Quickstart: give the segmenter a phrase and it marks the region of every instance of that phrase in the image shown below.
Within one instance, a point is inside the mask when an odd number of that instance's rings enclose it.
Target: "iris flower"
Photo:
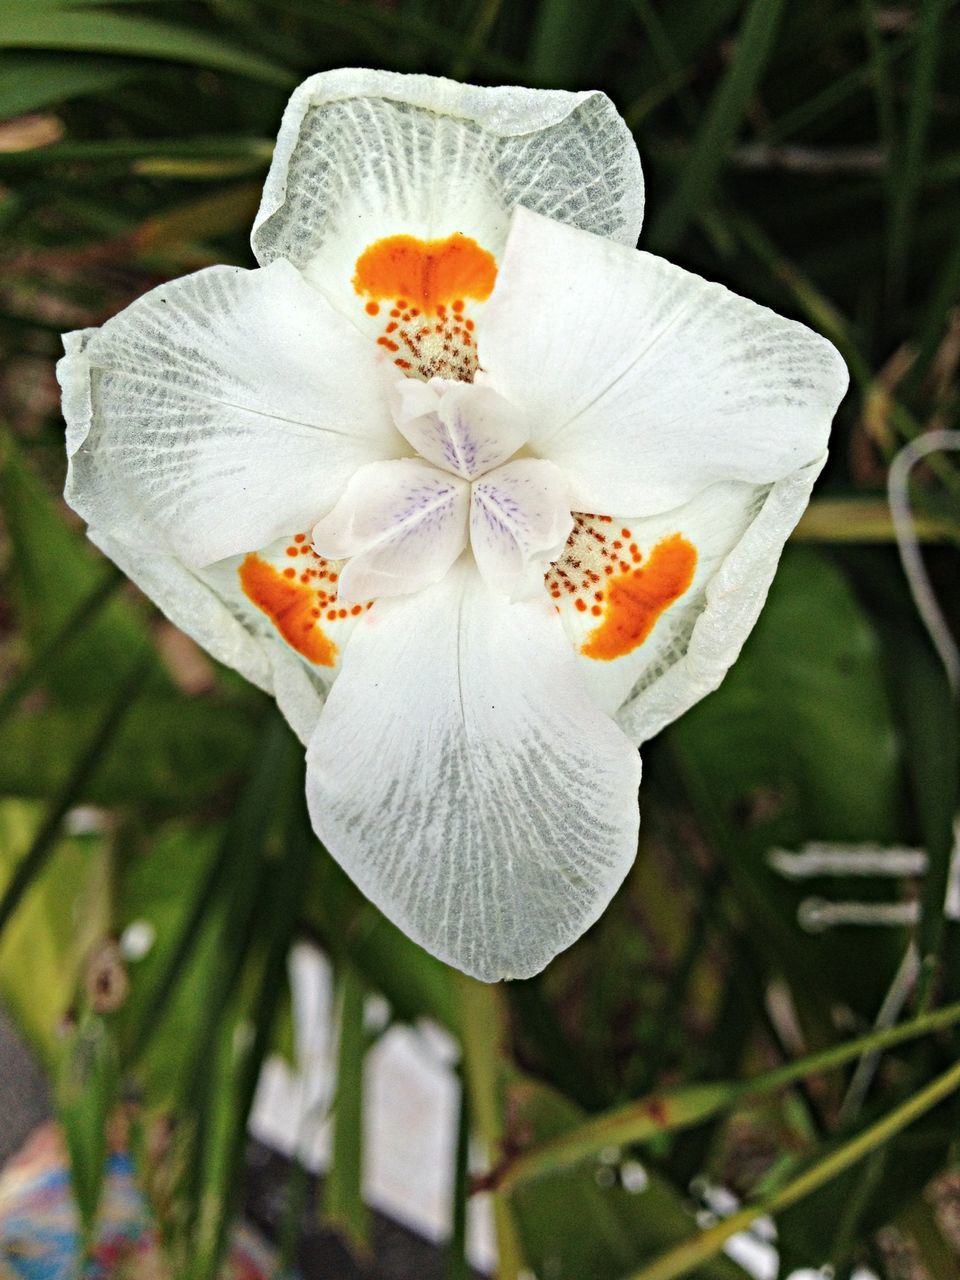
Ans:
[[[68,430],[67,502],[88,522],[90,538],[208,652],[271,693],[306,747],[308,801],[316,833],[365,894],[429,952],[484,980],[533,975],[600,916],[637,854],[639,745],[719,684],[757,618],[786,539],[824,462],[830,421],[847,384],[845,367],[831,344],[806,328],[636,248],[644,203],[640,161],[628,130],[604,94],[471,87],[429,77],[344,69],[311,77],[287,106],[251,239],[259,268],[212,267],[154,289],[100,328],[68,334],[59,368]]]

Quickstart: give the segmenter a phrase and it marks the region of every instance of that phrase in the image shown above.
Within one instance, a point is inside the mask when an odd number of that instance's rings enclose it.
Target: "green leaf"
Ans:
[[[559,1171],[531,1186],[518,1186],[510,1196],[529,1265],[534,1274],[554,1277],[558,1280],[620,1280],[626,1272],[653,1253],[686,1238],[696,1220],[674,1187],[649,1165],[644,1167],[645,1179],[640,1190],[632,1192],[620,1185],[615,1167],[601,1165],[602,1175],[596,1166]],[[512,1126],[542,1142],[559,1142],[565,1133],[583,1122],[582,1113],[562,1096],[531,1080],[512,1084],[509,1095]],[[698,1275],[699,1280],[741,1280],[746,1274],[730,1259],[718,1258],[707,1263]]]
[[[291,86],[296,78],[286,69],[206,32],[135,15],[117,14],[104,10],[85,9],[78,11],[4,3],[0,7],[0,45],[10,48],[71,50],[101,53],[115,53],[178,62],[215,69],[282,86]]]
[[[109,804],[121,802],[173,806],[181,811],[216,793],[236,772],[254,742],[256,718],[240,705],[216,698],[191,698],[158,692],[152,684],[130,709],[96,771],[85,777],[78,802]],[[97,706],[68,709],[46,709],[22,714],[4,723],[4,750],[0,755],[0,791],[24,797],[45,797],[65,786],[78,745],[91,735],[98,720]],[[96,666],[89,683],[100,673]]]
[[[665,1253],[650,1264],[630,1276],[628,1280],[674,1280],[704,1266],[717,1255],[731,1237],[750,1226],[760,1216],[777,1213],[798,1203],[885,1145],[911,1124],[960,1088],[960,1063],[956,1063],[876,1123],[817,1158],[802,1173],[768,1196],[735,1212],[716,1225]]]
[[[889,185],[890,202],[887,231],[888,292],[893,299],[899,298],[904,288],[912,242],[915,210],[922,186],[924,150],[931,119],[933,98],[936,87],[936,67],[942,48],[941,27],[953,0],[923,0],[919,7],[914,68],[908,102],[905,135],[896,155],[890,157],[890,169],[897,176]]]
[[[360,1258],[370,1256],[370,1215],[363,1198],[363,1091],[366,1042],[363,1023],[366,990],[362,981],[350,965],[342,965],[337,978],[337,1021],[338,1035],[336,1092],[333,1108],[333,1139],[330,1165],[324,1181],[322,1210],[324,1223],[341,1233],[354,1255]]]
[[[45,818],[28,850],[16,865],[0,900],[0,937],[7,922],[14,913],[34,879],[40,874],[55,849],[61,826],[66,815],[84,796],[89,780],[98,770],[103,756],[115,737],[117,730],[138,692],[145,667],[136,667],[132,675],[120,688],[98,720],[93,733],[83,746],[76,760],[71,762],[70,771],[63,786],[53,798]]]
[[[797,848],[808,840],[892,842],[898,835],[898,746],[885,687],[878,638],[841,574],[827,559],[808,548],[788,548],[757,626],[721,687],[667,731],[666,738],[698,816],[718,847],[742,908],[748,912],[753,939],[791,977],[796,999],[821,1006],[828,991],[872,1018],[901,956],[903,944],[891,930],[858,934],[858,965],[845,961],[848,946],[842,932],[812,934],[798,926],[797,911],[811,887],[786,883],[767,863],[774,847]],[[851,889],[860,899],[886,892],[863,879],[850,885],[832,881],[833,893]]]
[[[110,1032],[103,1019],[91,1015],[84,1018],[71,1034],[65,1047],[56,1090],[56,1112],[63,1130],[69,1155],[72,1193],[80,1215],[84,1239],[89,1244],[92,1238],[104,1180],[108,1150],[107,1125],[111,1110],[119,1098],[120,1080],[116,1052]]]
[[[66,625],[113,572],[80,532],[70,527],[39,481],[28,468],[11,438],[0,438],[0,500],[11,545],[9,574],[21,629],[35,655],[60,638]],[[59,660],[45,671],[46,687],[72,705],[79,701],[98,707],[138,662],[150,637],[147,626],[130,601],[115,594],[83,627],[60,652]],[[6,751],[4,762],[16,767],[18,762]]]
[[[109,923],[107,888],[109,863],[106,837],[92,835],[59,837],[41,874],[34,878],[0,938],[0,996],[18,1028],[48,1068],[52,1068],[62,1053],[62,1023],[71,1008],[89,949],[106,934]],[[44,815],[38,806],[7,799],[0,801],[0,895],[8,887],[16,866],[21,864],[36,837]]]
[[[731,60],[711,103],[674,191],[661,205],[645,238],[649,249],[659,253],[669,253],[680,242],[693,219],[706,207],[711,198],[715,184],[743,121],[751,98],[763,74],[785,8],[784,0],[751,0],[740,28]]]
[[[832,1070],[866,1055],[956,1026],[960,1021],[960,1003],[898,1025],[871,1033],[775,1069],[752,1080],[707,1083],[676,1087],[629,1103],[613,1111],[591,1117],[547,1143],[530,1148],[507,1160],[497,1173],[493,1183],[505,1190],[572,1166],[612,1146],[617,1147],[654,1140],[663,1135],[703,1123],[707,1119],[748,1100],[752,1101],[807,1077]]]
[[[61,57],[56,55],[25,53],[0,54],[0,120],[35,111],[81,97],[105,94],[136,77],[137,67],[114,58]]]

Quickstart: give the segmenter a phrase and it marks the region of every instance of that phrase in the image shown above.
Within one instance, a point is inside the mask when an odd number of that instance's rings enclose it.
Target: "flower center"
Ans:
[[[407,376],[427,381],[434,376],[471,383],[477,370],[474,320],[469,314],[472,304],[484,302],[493,290],[497,271],[495,258],[474,240],[457,232],[443,239],[424,240],[408,235],[393,235],[374,242],[358,257],[353,282],[356,292],[367,299],[365,309],[370,317],[384,314],[385,326],[376,342],[394,357],[394,363]]]

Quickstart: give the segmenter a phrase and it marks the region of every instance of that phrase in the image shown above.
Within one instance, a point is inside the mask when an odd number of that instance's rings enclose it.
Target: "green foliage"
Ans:
[[[434,1018],[461,1042],[465,1125],[451,1177],[458,1201],[448,1276],[462,1277],[467,1126],[490,1160],[503,1275],[728,1279],[742,1273],[721,1251],[731,1232],[773,1212],[784,1266],[876,1262],[874,1236],[889,1223],[910,1239],[934,1280],[957,1268],[921,1190],[955,1155],[960,926],[943,914],[960,780],[957,705],[901,576],[884,495],[888,463],[905,438],[957,421],[960,311],[958,5],[937,0],[892,9],[869,0],[714,0],[447,4],[442,0],[0,0],[0,341],[2,638],[0,642],[0,997],[50,1071],[86,1227],[96,1215],[110,1123],[123,1115],[176,1276],[214,1277],[241,1190],[245,1122],[262,1059],[290,1039],[286,960],[292,940],[306,935],[330,955],[340,981],[340,1082],[334,1106],[334,1164],[323,1209],[360,1251],[368,1242],[361,1193],[365,993],[384,994],[396,1019]],[[302,751],[255,690],[170,644],[170,627],[89,546],[62,504],[62,431],[51,374],[60,330],[98,323],[158,281],[215,261],[251,265],[247,235],[287,92],[305,74],[335,65],[373,65],[497,82],[607,89],[633,128],[644,160],[650,216],[641,244],[828,333],[854,374],[816,502],[785,558],[757,628],[722,687],[645,749],[642,855],[604,920],[538,979],[493,991],[460,979],[405,937],[368,904],[311,835],[303,806]],[[931,863],[925,880],[787,880],[770,865],[769,851],[821,840],[924,847]],[[957,630],[958,477],[951,459],[934,459],[917,473],[912,496],[934,586]],[[797,913],[807,898],[922,904],[917,928],[802,928]],[[736,1217],[703,1228],[694,1211],[703,1180],[728,1184],[747,1202]],[[880,1014],[911,941],[921,973],[886,1027]],[[133,924],[153,939],[145,955],[125,957],[115,944]],[[853,1071],[879,1053],[870,1087],[850,1089]],[[622,1185],[621,1170],[643,1165],[646,1182]]]

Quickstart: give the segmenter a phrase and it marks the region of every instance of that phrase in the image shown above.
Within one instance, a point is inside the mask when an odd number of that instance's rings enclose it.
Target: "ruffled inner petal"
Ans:
[[[440,579],[466,547],[470,489],[466,482],[416,458],[366,465],[355,474],[335,508],[313,527],[313,546],[318,554],[330,560],[347,560],[339,575],[338,601],[350,605],[370,599],[418,591]]]
[[[490,588],[501,592],[511,599],[534,598],[544,593],[544,575],[548,566],[563,550],[573,526],[567,478],[556,466],[543,460],[526,458],[513,461],[483,476],[473,483],[470,518],[471,545],[479,570]]]

